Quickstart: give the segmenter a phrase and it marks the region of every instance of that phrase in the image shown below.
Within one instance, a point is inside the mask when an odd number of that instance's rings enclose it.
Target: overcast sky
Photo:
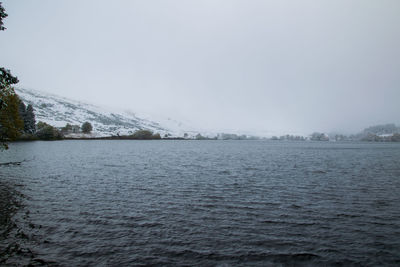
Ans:
[[[10,69],[20,80],[19,87],[36,89],[91,103],[159,114],[190,121],[193,126],[204,129],[280,133],[309,133],[313,131],[330,131],[356,132],[369,125],[392,122],[400,125],[400,0],[330,0],[222,1],[212,0],[208,1],[166,0],[159,1],[41,0],[2,0],[9,16],[5,21],[6,31],[0,33],[0,65]]]

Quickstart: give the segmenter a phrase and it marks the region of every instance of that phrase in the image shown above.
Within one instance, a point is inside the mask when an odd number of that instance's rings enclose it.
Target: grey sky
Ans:
[[[98,104],[167,115],[179,119],[188,119],[195,127],[218,130],[231,130],[279,133],[309,133],[316,130],[354,132],[373,124],[392,122],[400,124],[400,0],[371,0],[255,1],[184,1],[94,1],[51,0],[29,1],[2,0],[9,17],[5,20],[6,31],[0,33],[0,65],[11,69],[19,78],[21,87],[32,88]]]

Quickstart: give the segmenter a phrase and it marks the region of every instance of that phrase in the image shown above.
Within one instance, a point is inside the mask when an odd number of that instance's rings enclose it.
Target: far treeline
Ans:
[[[383,124],[369,127],[365,129],[359,133],[350,135],[338,134],[329,134],[317,132],[312,133],[311,135],[307,137],[291,135],[275,136],[272,137],[271,140],[289,141],[308,141],[306,140],[315,141],[355,141],[378,142],[400,142],[400,127],[398,127],[394,124]]]
[[[19,97],[10,85],[12,82],[17,83],[18,79],[12,76],[8,70],[0,68],[1,89],[0,92],[0,149],[8,149],[7,143],[11,141],[24,140],[24,141],[37,140],[87,139],[107,139],[130,140],[155,140],[159,139],[198,140],[259,140],[292,141],[359,141],[382,142],[400,142],[400,128],[393,124],[389,124],[373,126],[365,129],[360,133],[354,135],[330,134],[316,132],[307,137],[296,135],[290,135],[274,136],[270,138],[262,138],[255,136],[242,135],[222,133],[212,137],[204,136],[200,134],[190,136],[186,133],[181,137],[173,137],[166,133],[162,138],[160,134],[146,129],[140,129],[129,135],[119,135],[107,137],[96,137],[91,134],[93,127],[90,122],[84,122],[81,126],[77,125],[72,125],[68,123],[63,127],[58,128],[41,121],[36,123],[34,110],[31,104],[26,105]]]
[[[1,83],[0,98],[0,149],[8,149],[7,143],[11,141],[24,140],[24,141],[37,140],[87,139],[107,139],[130,140],[155,140],[159,139],[190,140],[258,140],[291,141],[358,141],[381,142],[400,142],[400,128],[393,124],[387,124],[368,127],[361,132],[353,135],[333,134],[328,135],[324,133],[316,132],[307,137],[296,135],[290,135],[274,136],[270,138],[262,138],[255,136],[242,135],[223,133],[212,137],[204,136],[200,134],[190,136],[186,133],[181,137],[173,137],[166,133],[163,137],[158,133],[154,133],[147,129],[140,129],[129,135],[120,135],[105,137],[96,137],[91,134],[93,127],[90,122],[84,122],[81,126],[77,125],[72,125],[68,123],[63,127],[58,128],[41,121],[36,123],[34,109],[31,104],[26,105],[15,92],[11,85],[17,83],[18,79],[10,74],[10,71],[0,67],[0,79]]]
[[[11,84],[18,82],[18,79],[10,74],[10,71],[0,67],[0,79],[1,83],[0,98],[0,149],[8,149],[7,143],[11,141],[24,140],[24,141],[37,140],[87,139],[107,139],[130,140],[155,140],[159,139],[198,140],[264,140],[266,139],[278,141],[359,141],[382,142],[400,142],[400,128],[393,124],[389,124],[373,126],[365,129],[360,133],[354,135],[330,134],[320,133],[316,132],[307,137],[296,135],[290,135],[274,136],[271,138],[262,138],[255,136],[242,135],[222,133],[212,137],[204,136],[200,134],[190,136],[186,133],[181,137],[173,137],[166,133],[163,137],[158,133],[154,133],[147,129],[140,129],[129,135],[119,135],[107,137],[96,137],[91,134],[93,127],[90,122],[85,122],[80,126],[67,123],[64,127],[58,128],[40,121],[36,124],[34,109],[31,104],[26,105],[15,92]]]

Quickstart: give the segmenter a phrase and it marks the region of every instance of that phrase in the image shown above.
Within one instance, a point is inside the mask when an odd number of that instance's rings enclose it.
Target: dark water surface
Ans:
[[[61,141],[57,142],[36,142],[12,144],[10,150],[0,153],[0,162],[23,161],[21,165],[0,166],[1,236],[2,264],[45,264],[67,266],[122,266],[135,265],[218,266],[355,265],[400,265],[400,144],[376,143],[289,142],[251,141]],[[12,199],[20,194],[20,204]]]

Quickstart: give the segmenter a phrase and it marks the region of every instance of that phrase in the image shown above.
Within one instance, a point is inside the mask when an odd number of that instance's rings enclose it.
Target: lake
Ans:
[[[8,151],[0,152],[0,162],[22,161],[20,165],[0,166],[0,211],[2,215],[0,245],[1,253],[0,264],[47,264],[57,266],[118,266],[141,265],[200,266],[255,266],[366,265],[400,265],[400,144],[387,143],[244,141],[111,141],[65,141],[13,143]]]

